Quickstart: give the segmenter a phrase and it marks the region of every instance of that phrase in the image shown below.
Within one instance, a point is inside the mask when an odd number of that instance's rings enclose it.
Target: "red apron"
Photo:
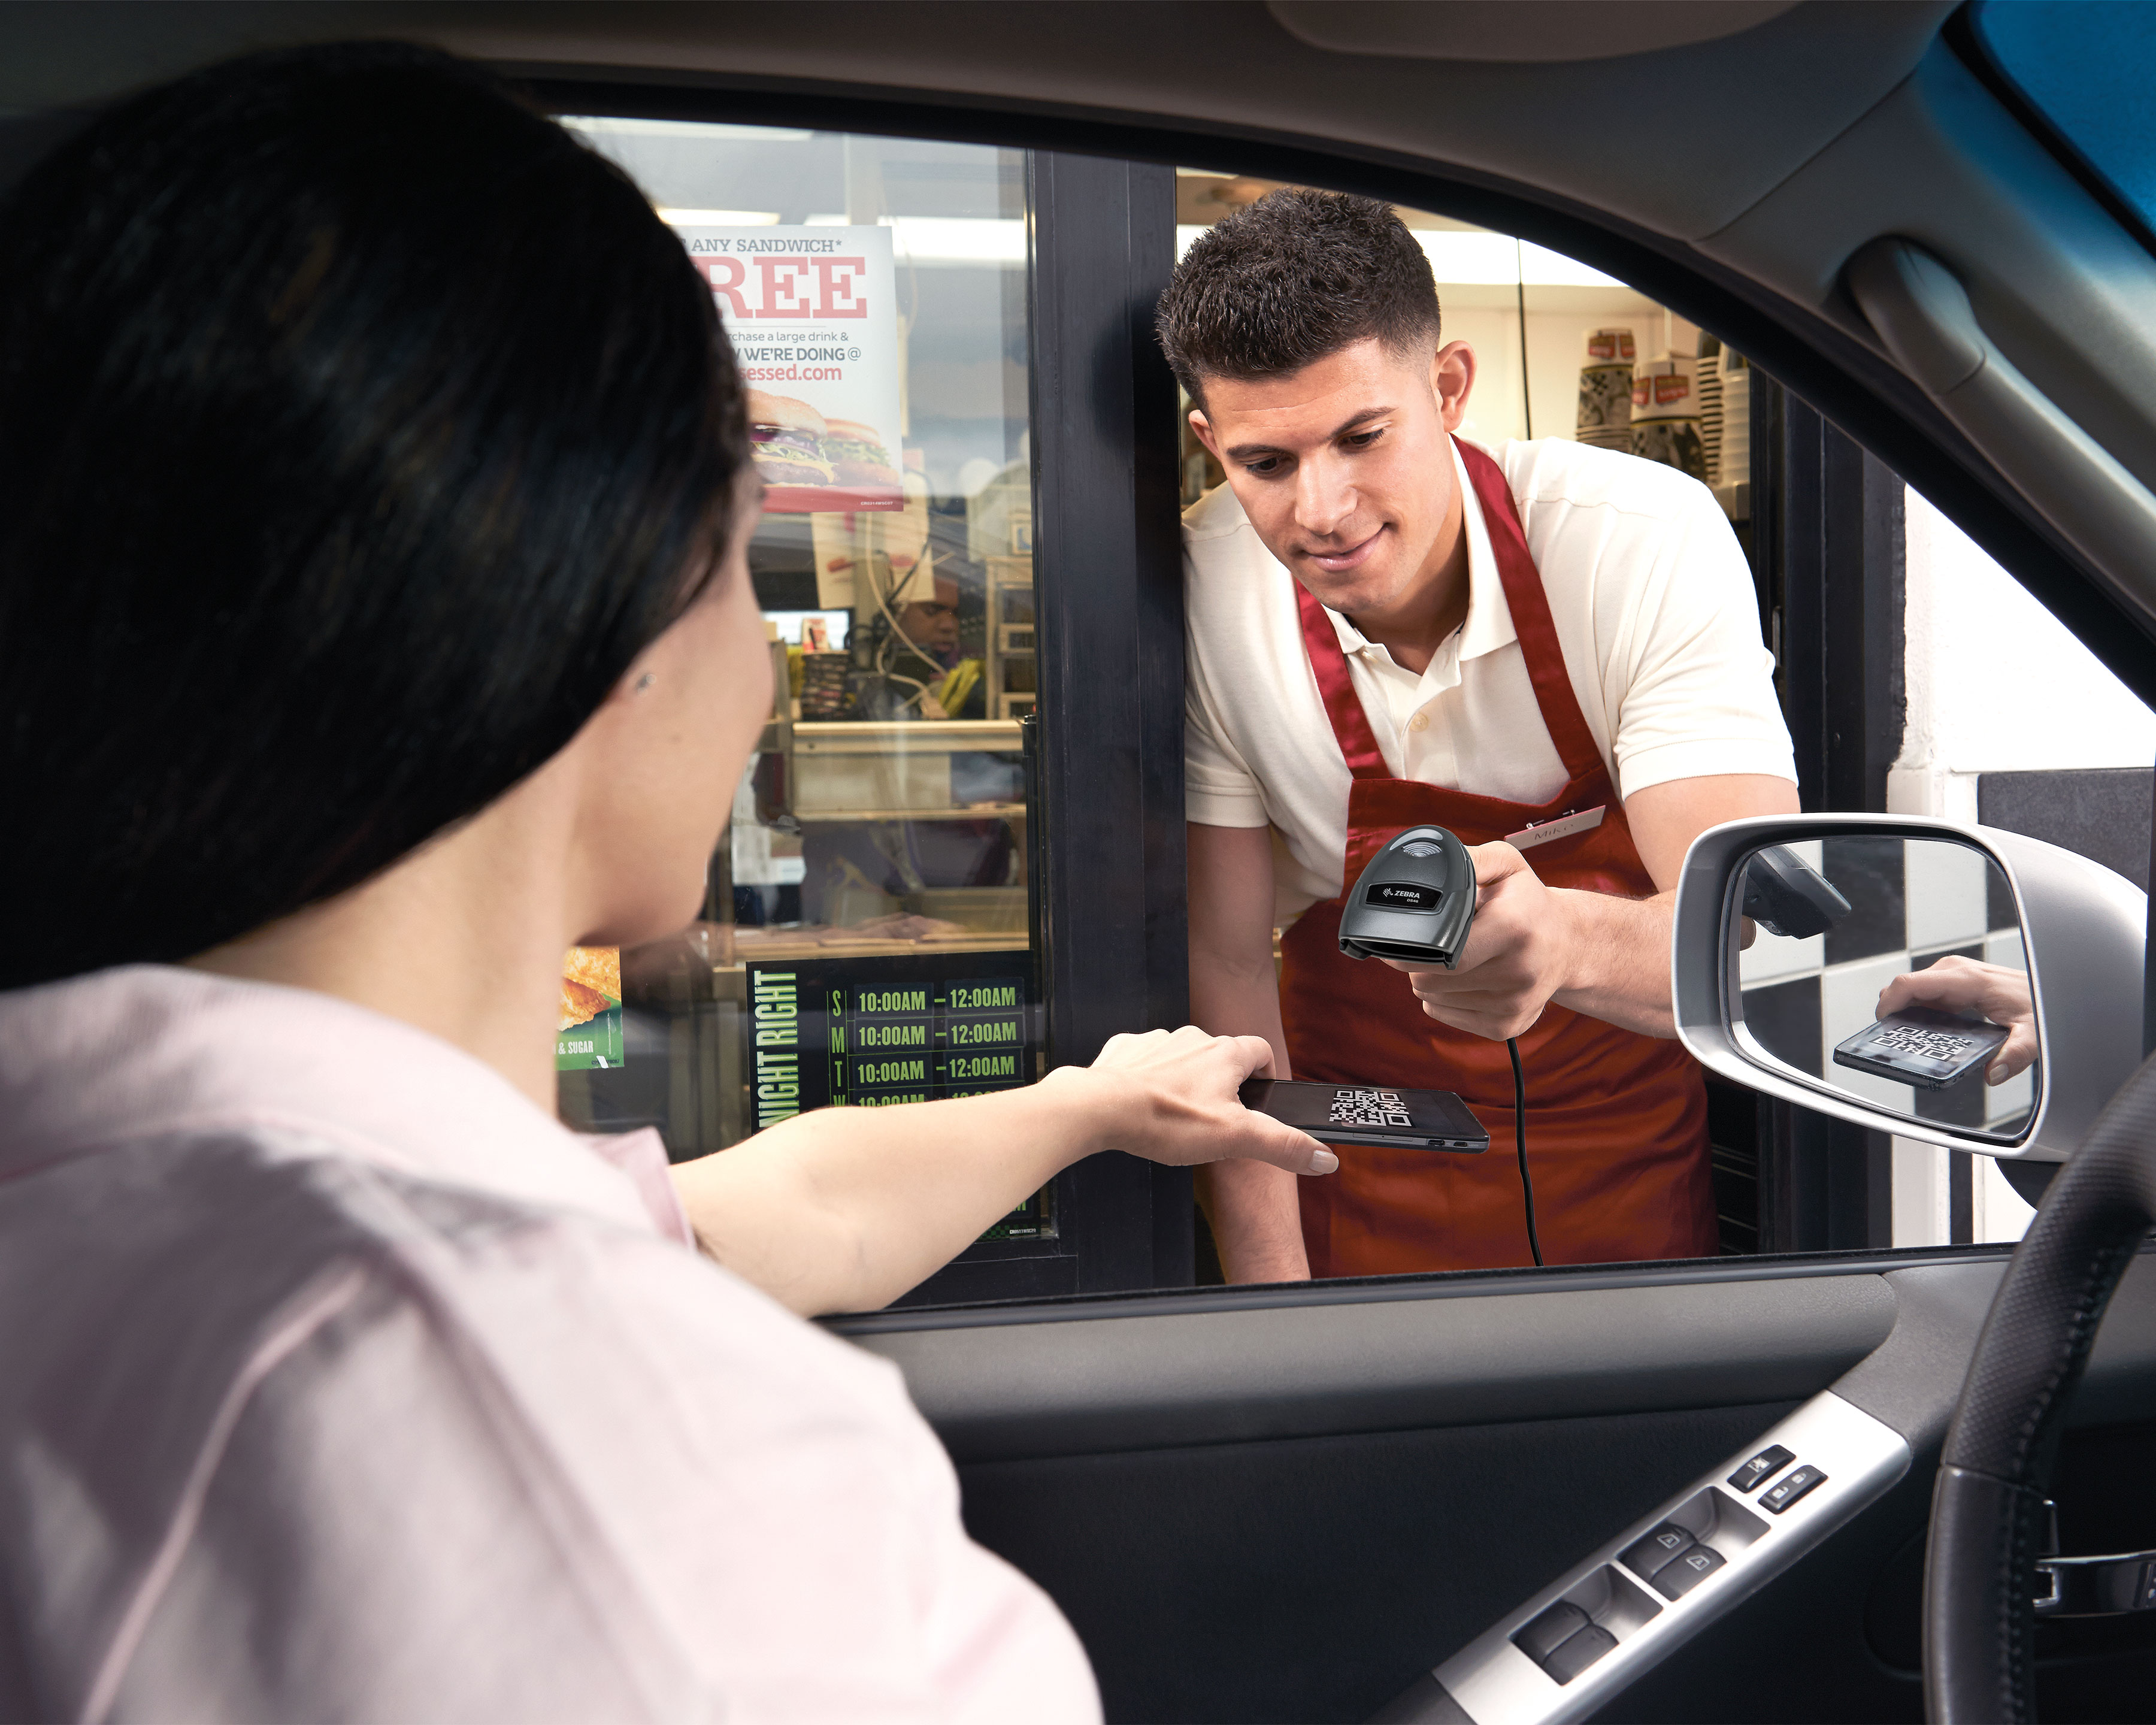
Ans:
[[[1296,1183],[1312,1274],[1322,1277],[1498,1267],[1531,1263],[1514,1143],[1512,1071],[1505,1044],[1440,1025],[1424,1014],[1406,976],[1375,960],[1352,961],[1337,946],[1344,895],[1384,841],[1409,824],[1439,824],[1472,846],[1576,812],[1605,809],[1599,824],[1527,850],[1529,863],[1545,884],[1638,899],[1656,893],[1571,686],[1540,578],[1502,471],[1489,455],[1464,441],[1457,446],[1476,493],[1543,723],[1569,777],[1548,804],[1532,806],[1389,777],[1327,613],[1306,589],[1296,589],[1307,653],[1337,737],[1352,774],[1342,897],[1312,906],[1283,937],[1282,1014],[1295,1077],[1302,1080],[1456,1091],[1491,1133],[1491,1150],[1479,1156],[1342,1145],[1335,1175]],[[1519,1040],[1528,1106],[1527,1145],[1543,1254],[1552,1265],[1710,1255],[1718,1249],[1701,1070],[1678,1043],[1627,1030],[1552,1003]]]

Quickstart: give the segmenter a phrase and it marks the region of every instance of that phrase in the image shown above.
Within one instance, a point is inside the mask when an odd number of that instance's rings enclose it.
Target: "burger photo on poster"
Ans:
[[[852,485],[894,487],[901,484],[900,475],[891,462],[889,453],[874,427],[857,420],[832,419],[826,422],[822,443],[822,456],[833,465],[838,484]]]
[[[746,392],[753,458],[760,478],[770,485],[829,485],[834,482],[834,468],[823,452],[827,424],[822,414],[804,401],[752,390]]]

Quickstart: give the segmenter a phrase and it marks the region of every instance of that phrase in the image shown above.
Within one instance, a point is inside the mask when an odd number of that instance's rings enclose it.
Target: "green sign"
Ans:
[[[834,1106],[880,1107],[982,1094],[1030,1082],[1040,1075],[1041,1009],[1030,988],[1030,956],[1021,952],[882,956],[749,965],[745,1065],[756,1131],[809,1110]],[[1050,1192],[1045,1189],[983,1236],[989,1240],[1040,1238],[1055,1234]]]
[[[558,1033],[556,1053],[557,1070],[620,1068],[625,1061],[622,1006],[618,1003],[591,1019]]]

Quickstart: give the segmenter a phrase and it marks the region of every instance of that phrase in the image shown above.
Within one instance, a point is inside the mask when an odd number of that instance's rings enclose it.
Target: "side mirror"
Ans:
[[[1869,815],[1772,817],[1725,824],[1700,834],[1685,860],[1673,913],[1673,1003],[1680,1039],[1707,1069],[1763,1093],[1880,1131],[1954,1148],[2043,1163],[2066,1160],[2120,1085],[2141,1065],[2147,896],[2120,875],[2074,853],[2014,833],[1922,818]],[[1990,1079],[2004,1056],[2017,1064],[2030,1051],[2035,1058],[2002,1084]],[[1888,989],[1897,1009],[1881,1019],[1881,997]]]

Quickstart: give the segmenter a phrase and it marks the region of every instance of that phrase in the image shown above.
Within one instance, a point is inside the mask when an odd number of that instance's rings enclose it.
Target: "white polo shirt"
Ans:
[[[1571,441],[1512,441],[1493,449],[1517,506],[1579,706],[1621,798],[1668,780],[1743,773],[1795,779],[1792,746],[1772,684],[1773,657],[1762,645],[1752,576],[1728,522],[1707,488],[1671,468]],[[1293,576],[1265,547],[1228,485],[1220,485],[1185,511],[1187,814],[1195,824],[1274,829],[1277,911],[1284,921],[1342,890],[1350,773],[1337,744],[1303,642]],[[1567,774],[1540,716],[1477,497],[1455,451],[1468,548],[1470,602],[1466,621],[1419,675],[1405,669],[1338,613],[1327,612],[1388,768],[1394,776],[1523,803],[1543,804],[1562,790]]]

